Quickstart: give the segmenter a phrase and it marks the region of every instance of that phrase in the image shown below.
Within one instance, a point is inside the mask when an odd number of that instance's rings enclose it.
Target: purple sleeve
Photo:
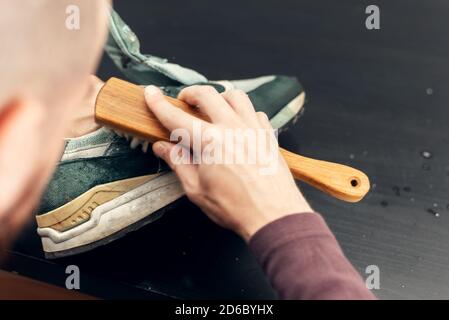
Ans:
[[[364,282],[358,273],[344,255],[334,236],[321,216],[315,213],[302,213],[287,216],[268,224],[255,233],[249,243],[250,248],[263,268],[271,284],[282,299],[375,299],[374,295],[367,289]]]

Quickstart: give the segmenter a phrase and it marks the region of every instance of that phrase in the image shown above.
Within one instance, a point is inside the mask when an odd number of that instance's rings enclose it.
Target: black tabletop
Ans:
[[[190,2],[174,0],[154,1],[136,1],[114,0],[117,10],[142,39],[143,50],[197,70],[211,79],[237,79],[269,74],[284,74],[297,76],[305,87],[307,96],[306,112],[300,121],[279,139],[282,146],[303,155],[347,164],[365,171],[371,179],[372,190],[361,203],[349,204],[336,200],[305,185],[300,186],[314,209],[322,214],[334,232],[347,256],[365,278],[366,266],[377,265],[380,271],[380,290],[374,290],[379,298],[449,298],[449,115],[447,111],[449,98],[449,30],[447,26],[449,2],[440,0],[379,0],[381,30],[367,30],[365,25],[367,1],[293,0],[271,1],[200,1]],[[101,297],[270,298],[275,296],[261,270],[243,242],[235,235],[214,225],[193,204],[183,200],[160,220],[115,242],[86,254],[60,260],[45,261],[33,224],[24,231],[11,255],[10,268],[20,273],[63,286],[65,266],[76,263],[82,271],[81,290]],[[102,78],[121,75],[106,57],[102,62],[99,73]]]

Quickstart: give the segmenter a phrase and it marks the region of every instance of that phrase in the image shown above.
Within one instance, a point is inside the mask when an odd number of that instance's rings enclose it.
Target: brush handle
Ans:
[[[348,166],[336,163],[304,157],[284,149],[280,147],[280,151],[287,163],[294,177],[309,184],[322,191],[331,195],[336,198],[349,202],[358,202],[366,195],[370,188],[370,183],[368,177],[361,171]]]
[[[116,78],[111,78],[105,84],[97,96],[95,111],[95,117],[97,122],[115,129],[152,142],[160,140],[169,141],[169,133],[149,109],[146,104],[144,97],[144,88]],[[369,190],[370,184],[368,177],[362,172],[351,167],[335,163],[303,157],[281,148],[279,149],[295,178],[305,182],[334,197],[349,202],[356,202],[361,200]],[[182,101],[169,97],[165,97],[171,104],[198,118],[208,121],[206,116]]]

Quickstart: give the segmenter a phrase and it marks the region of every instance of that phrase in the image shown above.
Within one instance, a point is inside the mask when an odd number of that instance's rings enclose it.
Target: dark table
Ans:
[[[281,146],[304,155],[344,163],[364,170],[371,178],[372,190],[365,200],[356,204],[343,203],[306,186],[300,186],[313,207],[325,217],[348,257],[366,278],[365,268],[370,265],[379,266],[381,289],[374,292],[381,298],[449,298],[449,115],[447,111],[449,98],[449,30],[447,26],[449,2],[441,0],[377,0],[381,13],[381,29],[369,31],[365,28],[365,8],[372,2],[360,1],[287,0],[283,1],[173,1],[135,1],[115,0],[117,9],[143,40],[144,51],[168,58],[176,63],[196,69],[211,79],[234,79],[270,74],[286,74],[298,76],[306,89],[308,99],[305,114],[297,124],[280,138]],[[32,225],[23,232],[12,253],[9,268],[26,275],[63,286],[66,266],[73,263],[81,267],[81,291],[107,298],[145,297],[218,298],[272,298],[274,294],[259,267],[241,240],[233,234],[214,225],[193,205],[185,200],[158,221],[111,244],[92,252],[61,260],[49,261],[43,259],[39,240]],[[103,59],[99,74],[103,78],[120,74],[108,59]]]

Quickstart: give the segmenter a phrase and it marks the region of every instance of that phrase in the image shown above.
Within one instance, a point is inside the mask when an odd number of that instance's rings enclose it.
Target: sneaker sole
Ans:
[[[110,242],[124,235],[158,219],[166,211],[165,207],[182,197],[184,193],[179,181],[172,171],[168,173],[134,178],[97,186],[63,206],[51,212],[37,217],[39,226],[37,231],[41,238],[45,255],[48,259],[57,258],[85,252]],[[112,199],[106,198],[105,202],[100,203],[102,198],[124,188],[128,190]],[[67,229],[67,222],[75,225]],[[134,185],[146,179],[144,183],[137,186]],[[55,224],[48,226],[55,221],[60,221]]]
[[[285,106],[275,115],[270,119],[270,123],[272,124],[273,128],[278,128],[279,132],[283,132],[289,129],[289,127],[297,121],[299,117],[303,114],[305,101],[305,92],[303,92],[297,96],[293,99]]]

